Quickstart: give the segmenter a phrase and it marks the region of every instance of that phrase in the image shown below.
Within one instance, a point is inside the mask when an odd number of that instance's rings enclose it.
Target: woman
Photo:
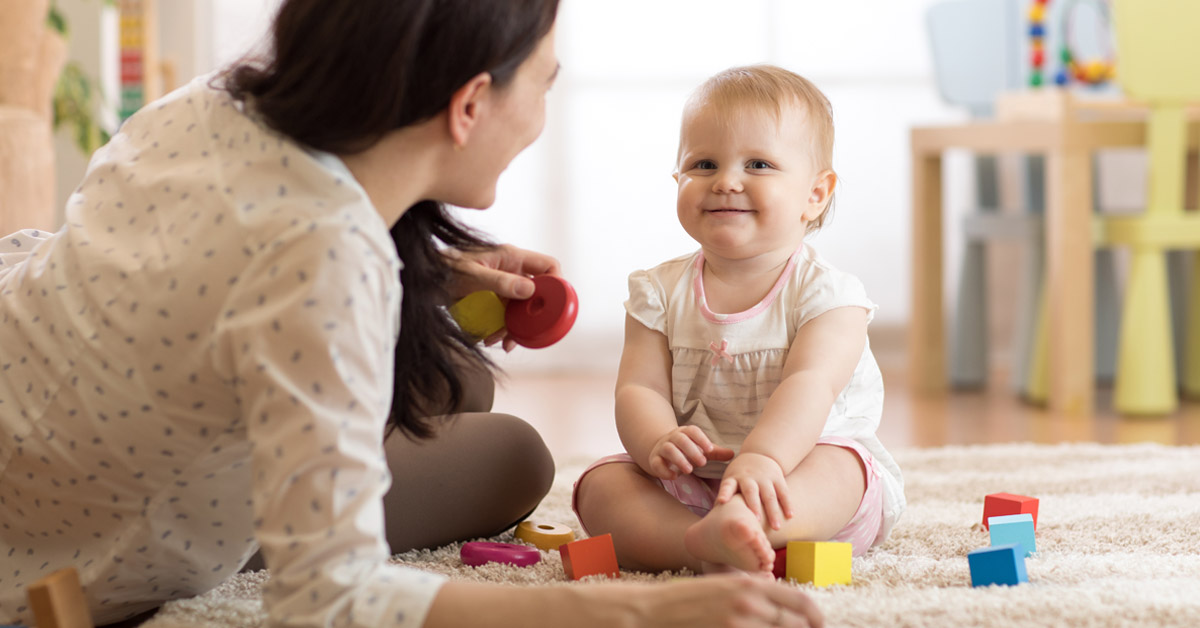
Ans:
[[[557,262],[545,255],[487,244],[446,217],[441,202],[480,209],[492,204],[498,175],[542,131],[545,94],[558,71],[553,42],[557,0],[286,0],[275,22],[273,56],[265,67],[241,65],[219,79],[197,81],[136,114],[95,158],[68,206],[66,225],[56,234],[20,232],[0,244],[0,552],[9,555],[0,589],[0,620],[29,622],[20,590],[40,575],[70,564],[79,567],[97,623],[116,622],[172,599],[206,591],[236,571],[259,546],[272,575],[263,596],[271,625],[417,626],[808,625],[820,617],[804,594],[769,582],[729,576],[659,587],[613,585],[538,589],[456,582],[387,563],[389,535],[396,549],[441,542],[437,535],[421,535],[478,494],[460,494],[505,462],[504,447],[525,447],[537,466],[548,463],[543,444],[512,419],[430,421],[423,417],[488,406],[469,390],[482,356],[444,319],[443,304],[476,288],[490,288],[511,299],[529,295],[532,275],[558,272]],[[494,533],[532,508],[546,490],[541,476],[465,527]],[[491,428],[501,443],[492,462],[475,459]],[[383,436],[389,414],[395,431],[385,447]]]

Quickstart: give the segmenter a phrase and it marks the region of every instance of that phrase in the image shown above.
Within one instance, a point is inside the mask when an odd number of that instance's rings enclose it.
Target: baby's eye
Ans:
[[[693,167],[700,170],[711,170],[716,169],[716,165],[714,161],[710,160],[698,160]]]
[[[771,168],[771,164],[763,160],[752,160],[747,163],[747,168],[752,170],[761,169],[767,169]]]

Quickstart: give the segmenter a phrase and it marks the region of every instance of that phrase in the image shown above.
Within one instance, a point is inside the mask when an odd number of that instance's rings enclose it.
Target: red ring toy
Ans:
[[[552,345],[565,336],[574,324],[578,311],[578,301],[576,293],[571,285],[560,277],[548,275],[533,277],[535,292],[530,299],[509,301],[506,307],[505,324],[508,335],[521,345],[528,348],[542,348]]]
[[[490,542],[468,542],[463,545],[460,551],[460,557],[463,563],[469,566],[476,567],[492,562],[503,563],[521,567],[529,566],[540,562],[541,556],[538,549],[514,544]]]

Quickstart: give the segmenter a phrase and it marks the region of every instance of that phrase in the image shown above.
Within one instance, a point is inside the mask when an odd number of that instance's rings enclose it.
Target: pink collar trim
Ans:
[[[786,283],[796,264],[798,255],[804,248],[803,242],[793,253],[779,277],[767,295],[758,303],[749,309],[742,312],[730,314],[715,313],[708,306],[703,281],[704,256],[702,250],[697,254],[693,267],[693,288],[697,306],[701,313],[708,321],[718,324],[730,324],[742,322],[757,316],[772,304]]]

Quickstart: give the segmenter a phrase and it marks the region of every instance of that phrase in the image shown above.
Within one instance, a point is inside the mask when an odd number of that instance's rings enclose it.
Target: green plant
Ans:
[[[109,140],[110,134],[99,122],[102,101],[100,89],[75,61],[70,61],[64,67],[56,84],[53,97],[53,126],[55,130],[65,127],[71,130],[77,146],[86,158]],[[65,39],[69,37],[68,22],[56,3],[52,1],[47,16],[47,25]],[[115,0],[103,0],[108,6],[115,6]]]

